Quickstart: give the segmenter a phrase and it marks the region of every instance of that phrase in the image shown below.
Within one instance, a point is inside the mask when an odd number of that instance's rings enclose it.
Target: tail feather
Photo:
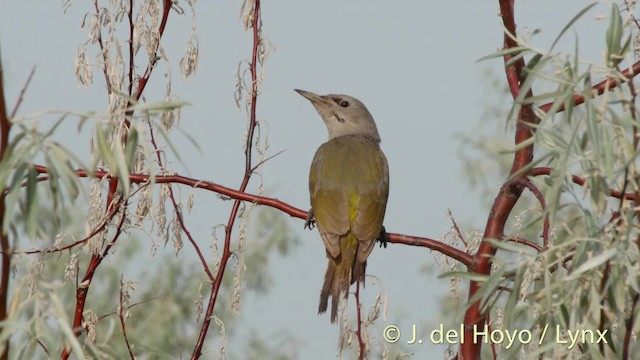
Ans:
[[[332,286],[331,286],[333,279],[335,271],[335,263],[329,259],[327,270],[325,275],[325,279],[321,291],[320,298],[320,302],[318,312],[320,314],[325,313],[327,309],[328,303],[328,299]]]
[[[357,281],[364,283],[365,275],[366,262],[361,263],[356,260],[354,266],[344,266],[340,261],[341,255],[337,259],[329,258],[328,265],[320,295],[320,301],[318,311],[319,315],[327,311],[329,297],[331,297],[331,323],[337,322],[338,308],[341,294],[346,300],[350,285]]]
[[[327,271],[325,275],[325,279],[320,296],[320,302],[318,310],[319,315],[327,311],[328,303],[328,298],[331,297],[331,322],[335,323],[337,320],[339,300],[341,295],[347,297],[350,284],[351,274],[351,268],[337,265],[334,259],[329,259],[328,264]]]
[[[351,284],[355,283],[357,281],[363,284],[363,288],[365,283],[365,279],[366,265],[367,265],[366,261],[362,262],[360,262],[356,259],[354,264],[352,273],[351,274]]]
[[[320,296],[320,302],[318,310],[319,315],[327,311],[328,303],[328,298],[331,297],[331,322],[334,323],[337,321],[338,308],[341,292],[346,297],[348,293],[350,276],[348,272],[344,272],[342,267],[336,265],[335,261],[333,259],[329,259],[324,282]]]

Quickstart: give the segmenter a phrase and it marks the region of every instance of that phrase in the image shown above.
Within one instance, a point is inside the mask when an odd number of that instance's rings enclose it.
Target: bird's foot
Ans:
[[[308,229],[307,228],[311,230],[315,227],[316,223],[314,218],[313,209],[311,208],[308,212],[308,214],[304,225],[304,229]]]
[[[388,235],[384,226],[382,226],[382,228],[378,238],[375,240],[378,241],[380,243],[380,247],[382,247],[386,248],[388,243]]]

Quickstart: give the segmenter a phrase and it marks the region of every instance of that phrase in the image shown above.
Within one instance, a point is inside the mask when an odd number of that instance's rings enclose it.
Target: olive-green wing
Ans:
[[[347,194],[344,188],[342,167],[336,159],[343,156],[340,147],[333,142],[323,144],[317,151],[311,166],[309,179],[310,199],[316,223],[326,248],[330,255],[335,258],[340,254],[339,236],[348,232],[350,227]]]
[[[381,232],[385,213],[389,190],[389,175],[387,161],[381,150],[379,148],[370,151],[370,155],[367,159],[362,170],[362,174],[368,174],[359,185],[359,189],[360,197],[358,202],[357,215],[351,229],[359,240],[360,244],[358,251],[357,258],[359,262],[365,262],[374,247],[375,241]]]

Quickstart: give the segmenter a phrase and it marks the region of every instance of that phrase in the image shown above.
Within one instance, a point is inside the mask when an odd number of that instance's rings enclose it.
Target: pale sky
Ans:
[[[262,173],[266,194],[306,210],[309,206],[307,176],[313,153],[328,137],[323,122],[308,102],[292,90],[298,88],[320,93],[344,93],[364,101],[375,118],[390,167],[391,186],[385,226],[388,232],[438,238],[452,225],[446,215],[449,207],[465,232],[481,228],[489,211],[480,200],[485,196],[470,188],[459,156],[460,134],[473,134],[480,126],[481,116],[489,103],[496,102],[484,75],[489,68],[502,81],[501,60],[475,61],[499,49],[503,41],[497,1],[452,2],[360,0],[292,1],[262,1],[264,35],[274,46],[263,68],[266,75],[258,102],[258,119],[266,121],[270,126],[269,154],[287,150],[267,163]],[[174,93],[192,105],[184,109],[180,128],[195,138],[202,150],[202,155],[177,131],[172,135],[188,171],[173,160],[173,166],[184,175],[238,188],[245,163],[242,144],[247,115],[236,107],[233,96],[238,62],[250,57],[251,37],[245,34],[239,17],[240,1],[199,1],[195,6],[200,55],[197,77],[189,81],[182,80],[177,66],[191,31],[190,12],[181,17],[172,13],[162,43],[170,60]],[[38,67],[21,109],[22,116],[49,108],[104,112],[106,107],[104,79],[100,71],[94,71],[94,85],[86,90],[77,87],[72,67],[77,47],[88,38],[81,26],[84,13],[92,11],[91,2],[75,1],[65,15],[59,1],[4,1],[0,15],[0,44],[8,103],[11,108],[32,66]],[[289,223],[300,235],[303,246],[286,258],[273,258],[271,273],[276,282],[266,298],[244,297],[240,333],[256,329],[265,337],[286,330],[301,339],[299,359],[331,359],[337,352],[338,327],[329,323],[329,316],[315,314],[326,265],[323,245],[317,232],[302,231],[303,220],[289,219]],[[434,267],[434,254],[427,249],[391,244],[386,250],[376,248],[369,259],[367,273],[379,277],[387,291],[389,323],[407,327],[414,323],[429,331],[438,325],[442,300],[448,292],[448,279],[436,279],[437,273],[421,273],[425,265]],[[517,21],[522,35],[543,29],[533,40],[538,47],[548,47],[567,22],[588,3],[583,1],[517,1]],[[594,16],[610,14],[607,5],[598,5],[577,26],[558,50],[573,51],[575,33],[580,40],[581,55],[597,63],[603,58],[605,21],[595,22]],[[199,193],[188,225],[193,235],[207,245],[212,226],[227,221],[229,203],[220,201],[212,194]],[[145,93],[147,101],[160,101],[164,92],[166,63],[159,64]],[[415,359],[442,359],[443,348],[425,343],[404,347],[415,354]],[[73,123],[60,138],[66,147],[85,152],[87,136],[78,137]],[[217,331],[210,329],[207,348],[217,349]],[[370,304],[377,289],[369,285],[364,294]],[[184,251],[181,255],[191,261],[192,252]],[[489,119],[502,127],[505,119]],[[507,174],[496,174],[498,180]]]

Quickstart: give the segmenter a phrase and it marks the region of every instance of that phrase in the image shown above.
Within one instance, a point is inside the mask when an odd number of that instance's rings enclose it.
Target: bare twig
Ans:
[[[205,258],[197,243],[186,226],[182,212],[176,200],[171,183],[168,184],[169,197],[176,212],[176,215],[182,231],[187,237],[194,249],[210,281],[213,283],[215,279]],[[156,158],[160,167],[163,168],[163,163],[160,151],[156,141],[153,129],[150,122],[149,124],[150,140],[155,150]]]
[[[7,234],[3,231],[4,227],[4,221],[6,208],[4,190],[0,195],[0,248],[2,251],[2,268],[0,288],[0,322],[7,321],[7,315],[8,293],[11,268],[11,260],[12,252]],[[11,124],[7,115],[7,111],[4,90],[3,68],[0,58],[0,161],[4,160],[5,156],[9,156],[6,151],[8,147]],[[5,343],[4,350],[0,356],[0,360],[8,360],[9,346],[8,338]]]
[[[517,181],[532,192],[540,204],[544,218],[542,235],[544,247],[548,247],[549,243],[549,237],[548,237],[550,225],[549,224],[548,214],[546,212],[546,204],[544,196],[537,186],[531,182],[528,178],[518,178]]]
[[[253,37],[252,58],[250,65],[251,80],[251,104],[249,117],[249,122],[245,147],[245,171],[241,184],[239,188],[239,192],[244,192],[248,185],[252,172],[252,148],[254,133],[256,125],[256,110],[258,94],[258,54],[261,41],[259,25],[261,13],[260,0],[254,0],[252,12],[252,25],[251,23]],[[222,282],[223,275],[226,269],[226,265],[230,256],[231,237],[241,201],[236,199],[232,207],[225,230],[224,245],[219,267],[211,291],[208,304],[198,338],[192,354],[192,360],[200,358],[206,336],[215,307],[216,302]]]
[[[593,86],[592,90],[595,94],[600,95],[617,87],[621,84],[621,79],[617,77],[611,77]],[[626,80],[622,81],[628,81],[640,73],[640,61],[638,61],[629,68],[621,72],[622,77]],[[572,102],[574,106],[582,104],[585,100],[584,96],[580,95],[574,95]],[[550,102],[540,106],[539,109],[543,111],[549,111],[552,107],[554,103]],[[558,108],[558,112],[562,111],[566,108],[562,105]]]
[[[98,26],[98,30],[97,39],[103,60],[103,74],[104,74],[107,91],[107,95],[110,96],[112,92],[112,88],[110,78],[109,78],[107,65],[109,61],[108,57],[108,53],[104,49],[102,38],[102,33],[101,28],[102,27]],[[96,18],[98,23],[100,23],[100,10],[98,4],[98,0],[93,0],[94,5]]]
[[[124,310],[124,298],[123,289],[124,281],[122,276],[121,276],[119,297],[119,301],[118,314],[121,326],[121,328],[127,349],[131,360],[135,359],[130,342],[129,341],[126,330]]]
[[[83,313],[87,295],[92,280],[97,268],[102,262],[108,251],[117,240],[122,230],[122,226],[126,217],[126,209],[123,209],[122,218],[115,235],[109,243],[105,246],[105,250],[100,254],[93,254],[88,266],[83,280],[77,290],[76,299],[76,306],[73,324],[74,334],[79,335],[79,329],[83,321]],[[157,48],[149,61],[145,74],[138,84],[138,88],[135,97],[129,100],[126,108],[130,109],[125,114],[123,123],[127,129],[130,125],[130,118],[134,111],[131,107],[132,101],[139,101],[148,80],[157,61]],[[118,178],[111,178],[109,181],[109,188],[105,207],[109,210],[114,203],[118,187]],[[159,42],[162,38],[172,4],[172,0],[164,0],[162,18],[159,27]],[[105,58],[104,70],[108,88],[108,93],[111,93],[107,71],[107,61],[106,54],[102,51]],[[61,355],[62,360],[68,359],[72,347],[66,346]],[[120,139],[115,139],[112,141],[122,141],[126,143],[127,136],[126,134]],[[94,1],[96,12],[99,17],[99,10],[97,6],[97,2]],[[119,200],[116,207],[122,205],[122,201]],[[129,36],[134,36],[132,31]],[[103,45],[100,43],[101,51]]]
[[[455,219],[452,214],[451,210],[449,208],[448,211],[448,215],[451,220],[455,231],[458,237],[462,242],[464,244],[465,248],[468,248],[468,246],[467,242],[463,236],[459,228]]]
[[[552,173],[552,169],[548,167],[537,167],[531,169],[530,176],[536,176],[549,175]],[[611,189],[609,191],[609,195],[614,198],[621,198],[623,197],[628,200],[634,200],[634,194],[632,193],[625,194],[625,193]],[[585,184],[586,180],[576,175],[571,175],[572,182],[578,185],[582,186]]]
[[[362,320],[361,313],[360,290],[360,283],[358,280],[356,283],[355,301],[356,299],[357,322],[357,333],[356,331],[358,342],[359,348],[359,352],[358,359],[363,360],[365,353],[365,344],[363,340],[362,333]]]
[[[21,90],[18,98],[11,113],[10,117],[12,120],[15,116],[24,98],[24,95],[35,73],[36,67],[35,65],[34,65],[24,85]]]

